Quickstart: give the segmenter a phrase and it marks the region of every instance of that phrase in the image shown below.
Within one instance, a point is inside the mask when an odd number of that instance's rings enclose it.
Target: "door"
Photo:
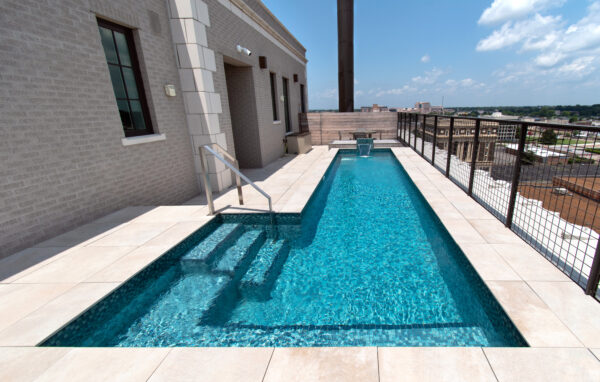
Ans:
[[[286,133],[291,132],[290,116],[289,103],[289,96],[288,98],[289,93],[288,84],[289,82],[287,78],[283,77],[283,85],[284,107],[284,111],[285,125]]]

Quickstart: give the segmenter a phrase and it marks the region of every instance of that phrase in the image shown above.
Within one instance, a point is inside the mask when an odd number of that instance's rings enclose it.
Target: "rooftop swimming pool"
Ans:
[[[274,240],[266,214],[220,215],[164,255],[46,341],[42,346],[107,346],[130,347],[191,346],[528,346],[390,151],[374,150],[369,157],[361,157],[354,151],[340,151],[301,215],[277,214],[277,235]]]

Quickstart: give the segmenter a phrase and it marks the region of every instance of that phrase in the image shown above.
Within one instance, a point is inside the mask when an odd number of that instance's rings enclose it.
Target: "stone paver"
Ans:
[[[127,280],[153,261],[160,257],[172,247],[168,245],[157,246],[142,246],[130,252],[116,261],[87,278],[85,282],[123,282]]]
[[[36,381],[40,382],[45,381],[51,382],[60,381],[84,381],[89,382],[96,381],[100,382],[107,381],[145,381],[150,377],[171,349],[167,348],[78,348],[71,350],[58,360],[39,377]]]
[[[585,295],[583,290],[573,282],[569,281],[563,282],[529,282],[529,284],[536,293],[570,329],[586,347],[596,348],[600,347],[600,304],[590,296]],[[591,320],[590,317],[597,317]]]
[[[532,248],[523,242],[519,244],[490,244],[496,251],[524,281],[572,281],[552,264]]]
[[[89,307],[98,300],[110,292],[119,285],[116,283],[80,283],[36,310],[26,316],[20,320],[0,331],[0,346],[32,346],[36,345],[45,339],[66,323],[73,319]]]
[[[363,347],[357,348],[347,347],[345,348],[276,348],[272,357],[264,379],[265,382],[294,381],[358,381],[363,382],[378,381],[377,348],[373,347]]]
[[[469,221],[472,226],[483,236],[487,243],[494,244],[511,244],[515,243],[519,244],[524,242],[518,237],[509,229],[503,225],[500,221],[495,218],[489,218],[487,219],[470,219]]]
[[[135,249],[135,247],[91,247],[90,246],[76,248],[68,254],[53,262],[15,281],[19,283],[49,283],[56,282],[75,283],[84,281],[89,277],[125,255]]]
[[[124,223],[108,222],[102,223],[92,222],[53,238],[38,244],[35,246],[40,248],[51,247],[72,247],[85,245],[120,229]]]
[[[0,381],[23,382],[33,381],[44,373],[62,357],[69,352],[69,348],[46,348],[22,347],[4,348],[0,347]]]
[[[457,243],[466,243],[470,244],[477,243],[486,243],[485,239],[480,235],[466,219],[449,219],[441,218],[440,220],[443,222],[449,232]]]
[[[149,241],[165,231],[175,224],[173,222],[133,222],[128,224],[124,227],[101,238],[89,244],[88,246],[139,246]]]
[[[165,231],[144,244],[144,246],[167,246],[172,247],[183,241],[187,237],[214,218],[208,216],[193,222],[180,222],[175,224]]]
[[[64,283],[56,284],[3,284],[0,288],[0,332],[11,325],[38,309],[69,289],[75,286],[75,284]]]
[[[208,382],[213,381],[217,382],[238,381],[259,382],[263,379],[273,352],[274,348],[176,348],[171,351],[149,380],[150,382],[169,381],[204,381]]]
[[[528,343],[531,347],[579,347],[583,346],[571,331],[560,320],[555,314],[535,293],[524,281],[488,281],[487,284],[494,295]]]
[[[539,348],[535,349],[519,348],[483,348],[485,353],[496,376],[500,382],[527,381],[538,381],[542,382],[557,381],[591,382],[600,380],[600,362],[585,348],[574,349],[565,349],[557,348],[547,349]]]
[[[521,279],[517,273],[510,267],[494,249],[490,244],[474,244],[464,243],[466,244],[459,244],[463,252],[483,280],[511,280],[516,281]]]
[[[0,261],[0,283],[9,283],[18,279],[60,258],[76,248],[62,247],[56,247],[42,248],[32,247],[19,252]]]
[[[405,381],[441,382],[446,381],[488,381],[492,382],[496,380],[492,370],[481,348],[386,348],[378,348],[379,357],[380,382]]]

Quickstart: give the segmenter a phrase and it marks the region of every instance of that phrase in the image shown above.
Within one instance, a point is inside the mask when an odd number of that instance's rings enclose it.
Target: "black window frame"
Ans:
[[[131,100],[139,101],[144,119],[145,129],[136,129],[132,117],[132,123],[133,129],[129,129],[122,123],[123,130],[126,137],[130,137],[155,134],[152,123],[148,106],[144,84],[141,73],[136,47],[133,37],[133,30],[118,24],[99,18],[97,18],[98,27],[102,27],[112,31],[113,41],[115,45],[115,51],[117,56],[118,64],[109,63],[105,55],[106,62],[108,67],[113,66],[118,66],[120,71],[124,86],[124,90],[127,98],[118,98],[117,101],[122,100],[126,100],[129,108],[130,114],[132,113]],[[117,43],[114,36],[114,32],[122,33],[125,37],[131,62],[131,66],[123,65],[117,47]],[[123,67],[130,68],[133,72],[139,99],[129,98],[125,81],[125,76],[123,72]]]
[[[284,110],[284,114],[285,132],[288,133],[292,133],[292,128],[290,115],[289,90],[289,79],[285,77],[282,77],[282,93],[284,100],[283,99],[284,104],[283,106]]]
[[[300,84],[301,107],[301,111],[302,113],[306,113],[306,109],[305,90],[305,86],[304,84]]]
[[[277,88],[276,73],[272,72],[269,72],[270,81],[271,95],[273,114],[273,120],[274,122],[279,121],[279,118],[277,104]]]

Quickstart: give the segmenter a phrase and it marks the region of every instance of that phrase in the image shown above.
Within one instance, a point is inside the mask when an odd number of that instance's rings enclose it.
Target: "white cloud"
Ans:
[[[417,90],[418,89],[409,85],[404,85],[404,86],[400,88],[396,88],[385,90],[381,90],[377,91],[376,96],[376,97],[380,97],[384,95],[399,95],[411,92],[413,92]]]
[[[412,78],[412,81],[419,84],[432,84],[436,82],[440,76],[444,74],[444,71],[440,69],[436,68],[435,68],[430,71],[426,71],[424,75],[422,76],[417,76]]]
[[[479,89],[485,87],[485,84],[481,82],[476,81],[470,78],[465,78],[467,79],[458,80],[450,79],[446,81],[445,80],[445,84],[451,91],[451,89],[455,89],[458,87],[475,89]]]
[[[566,55],[560,52],[556,51],[550,51],[550,52],[538,55],[534,60],[537,65],[543,67],[551,67],[556,65],[560,61],[566,57]]]
[[[421,62],[426,63],[428,63],[430,60],[430,56],[426,54],[426,56],[425,54],[422,58],[421,56]]]
[[[584,57],[577,58],[570,62],[561,66],[557,69],[557,72],[565,74],[572,75],[576,77],[580,77],[584,76],[587,72],[591,71],[596,59],[594,56],[590,56]]]
[[[355,96],[360,96],[364,94],[365,93],[361,90],[356,90],[355,92]]]
[[[338,89],[336,88],[332,88],[330,89],[326,89],[315,94],[316,97],[321,98],[328,99],[332,99],[337,98],[338,94]]]
[[[487,51],[496,50],[517,44],[523,42],[523,49],[532,49],[537,46],[539,48],[545,47],[552,43],[556,37],[554,31],[560,26],[561,20],[561,16],[543,16],[536,14],[533,18],[515,23],[511,22],[505,23],[499,30],[495,30],[492,34],[478,43],[476,47],[477,51]],[[547,40],[549,35],[555,36],[549,41]]]
[[[549,8],[563,5],[566,0],[494,0],[492,4],[483,12],[478,22],[480,24],[485,25],[496,24],[510,20],[519,19],[529,15]]]
[[[489,36],[479,42],[476,49],[480,51],[495,50],[508,47],[515,47],[519,53],[535,53],[530,62],[525,62],[518,64],[509,64],[502,70],[495,73],[501,83],[519,81],[525,83],[534,84],[544,78],[556,82],[581,79],[596,71],[600,60],[600,1],[596,0],[588,6],[586,15],[578,21],[570,25],[566,25],[562,20],[561,16],[542,16],[537,13],[529,19],[516,22],[508,21],[501,28],[496,30]]]

